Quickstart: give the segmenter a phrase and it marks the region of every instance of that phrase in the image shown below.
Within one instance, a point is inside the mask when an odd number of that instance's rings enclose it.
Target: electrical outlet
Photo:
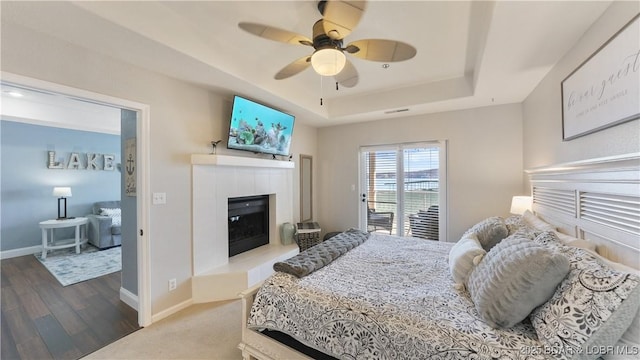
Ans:
[[[172,291],[176,289],[177,285],[176,279],[170,279],[168,283],[169,291]]]

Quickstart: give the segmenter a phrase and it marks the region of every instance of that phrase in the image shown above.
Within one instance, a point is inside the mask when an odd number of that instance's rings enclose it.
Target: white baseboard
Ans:
[[[34,254],[42,251],[42,245],[38,245],[36,246],[26,247],[24,248],[14,249],[3,251],[0,252],[0,259],[6,259],[23,256],[28,255],[32,255]]]
[[[169,316],[182,310],[192,305],[193,303],[193,299],[189,299],[185,301],[162,311],[156,314],[152,314],[152,322],[154,323]]]
[[[120,287],[120,300],[135,310],[138,311],[138,296],[132,293],[128,290],[124,288]]]

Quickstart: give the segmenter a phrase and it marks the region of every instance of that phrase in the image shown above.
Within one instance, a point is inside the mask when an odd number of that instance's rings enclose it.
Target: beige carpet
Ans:
[[[133,333],[83,358],[84,359],[209,359],[232,360],[242,359],[241,353],[237,346],[241,339],[241,300],[228,301],[194,305],[171,316]]]

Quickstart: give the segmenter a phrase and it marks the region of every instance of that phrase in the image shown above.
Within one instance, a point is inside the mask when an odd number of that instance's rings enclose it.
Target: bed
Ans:
[[[262,284],[243,293],[243,330],[240,348],[245,359],[294,359],[317,358],[364,359],[493,359],[597,358],[620,353],[634,359],[639,356],[637,343],[625,343],[614,349],[616,341],[632,341],[638,334],[637,310],[640,305],[640,279],[634,269],[640,268],[640,154],[631,154],[529,170],[536,223],[528,227],[527,235],[535,237],[536,247],[569,259],[566,272],[552,287],[548,300],[528,310],[526,318],[508,326],[501,326],[486,316],[485,309],[479,309],[478,281],[482,282],[480,267],[487,270],[495,250],[485,252],[461,286],[454,278],[450,265],[454,244],[379,234],[360,234],[355,230],[343,239],[338,236],[336,242],[364,236],[329,260],[316,262],[322,265],[297,274],[278,271]],[[586,321],[573,329],[564,324],[561,304],[566,303],[569,296],[584,304],[571,304],[566,317],[577,317],[576,312],[589,313]],[[508,229],[507,238],[520,230],[522,218],[504,222]],[[494,248],[506,249],[508,241],[502,240]],[[292,341],[273,336],[274,331]],[[568,290],[580,287],[577,293]]]

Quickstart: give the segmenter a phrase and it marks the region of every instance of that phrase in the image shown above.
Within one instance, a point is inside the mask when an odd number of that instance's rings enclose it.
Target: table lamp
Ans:
[[[58,197],[58,220],[62,220],[67,219],[67,204],[66,197],[72,197],[71,187],[54,187],[53,190],[52,195]],[[61,213],[61,202],[65,203],[64,204],[64,213]]]
[[[513,196],[511,206],[510,213],[517,215],[522,215],[527,210],[532,211],[532,196]]]

